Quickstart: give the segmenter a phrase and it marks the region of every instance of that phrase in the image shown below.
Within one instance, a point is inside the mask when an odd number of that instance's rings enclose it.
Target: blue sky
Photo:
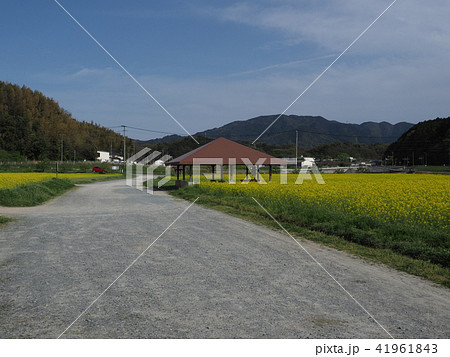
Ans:
[[[285,0],[229,1],[59,0],[64,7],[191,133],[262,115],[281,113],[393,0]],[[450,1],[399,0],[286,114],[319,115],[342,122],[359,123],[367,121],[416,122],[450,115],[450,24],[448,20]],[[183,134],[182,129],[160,108],[95,44],[53,0],[0,0],[0,80],[28,86],[54,98],[78,120],[92,121],[108,127],[124,124],[149,129]],[[130,130],[129,136],[145,139],[161,135]]]

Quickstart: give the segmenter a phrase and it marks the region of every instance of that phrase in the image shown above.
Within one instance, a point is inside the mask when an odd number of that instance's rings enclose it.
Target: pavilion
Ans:
[[[214,180],[214,170],[216,166],[220,166],[220,180],[223,181],[223,166],[226,165],[230,166],[235,165],[246,165],[247,178],[249,173],[249,166],[252,165],[256,168],[253,174],[256,180],[259,180],[259,169],[260,165],[265,165],[269,166],[269,181],[272,181],[272,166],[286,166],[287,162],[283,160],[243,145],[221,137],[174,159],[165,164],[176,166],[177,181],[180,182],[180,173],[182,176],[182,180],[186,181],[186,167],[190,167],[190,172],[192,175],[192,169],[194,165],[209,165],[212,169],[212,179]]]

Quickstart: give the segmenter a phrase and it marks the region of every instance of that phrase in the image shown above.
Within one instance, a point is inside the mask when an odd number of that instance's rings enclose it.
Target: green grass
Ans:
[[[153,189],[153,190],[160,191],[168,191],[177,189],[177,187],[175,185],[176,178],[173,178],[173,177],[166,183],[161,187],[158,187],[158,182],[163,179],[162,177],[160,178],[155,178],[155,179],[151,181]],[[149,181],[145,181],[143,184],[146,188],[147,186]]]
[[[11,221],[13,219],[11,219],[7,217],[0,216],[0,226],[7,223]]]
[[[73,162],[67,161],[62,163],[54,161],[45,160],[40,162],[26,161],[12,164],[10,163],[0,163],[0,173],[14,173],[37,172],[56,173],[56,169],[58,166],[58,173],[87,173],[91,172],[92,168],[96,166],[106,169],[111,173],[118,173],[118,171],[113,171],[111,167],[118,166],[123,169],[123,165],[95,162]]]
[[[448,166],[416,166],[413,168],[417,171],[434,172],[450,172],[450,167]]]
[[[70,181],[74,184],[88,184],[98,182],[110,181],[115,180],[125,179],[126,177],[124,174],[120,175],[114,175],[114,176],[107,174],[98,174],[97,176],[88,178],[84,178],[70,179]]]
[[[368,260],[384,264],[393,268],[418,276],[423,277],[450,288],[450,264],[448,244],[449,244],[448,233],[431,231],[395,224],[390,225],[382,224],[370,218],[354,220],[350,217],[345,217],[324,208],[312,207],[307,205],[299,207],[271,207],[269,202],[260,202],[290,233],[355,255]],[[200,197],[197,203],[279,230],[278,225],[255,203],[251,197],[241,197],[222,194],[212,191],[201,185],[175,190],[170,190],[170,194],[176,197],[191,200]]]
[[[17,207],[23,207],[36,206],[62,194],[68,190],[74,187],[74,183],[66,179],[55,179],[24,185],[11,189],[4,189],[0,190],[0,206]]]

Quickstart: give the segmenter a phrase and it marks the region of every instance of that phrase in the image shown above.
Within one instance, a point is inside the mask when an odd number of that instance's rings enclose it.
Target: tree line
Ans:
[[[97,157],[96,150],[102,150],[109,151],[112,146],[114,151],[121,152],[123,144],[123,138],[120,134],[92,122],[77,121],[53,99],[47,97],[39,91],[34,91],[27,87],[0,81],[0,152],[2,157],[19,158],[30,160],[59,160],[61,156],[65,160],[93,160]],[[131,147],[131,140],[127,139],[127,146]]]

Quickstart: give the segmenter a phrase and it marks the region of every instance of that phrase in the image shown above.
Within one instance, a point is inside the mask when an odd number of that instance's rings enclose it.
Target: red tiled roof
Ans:
[[[236,159],[236,164],[241,165],[246,163],[241,159],[246,158],[253,164],[264,157],[265,161],[261,164],[284,165],[288,164],[285,160],[279,159],[259,151],[221,137],[215,140],[189,152],[170,161],[166,164],[192,165],[194,158],[199,159],[199,158],[204,159],[201,164],[217,164],[217,160],[213,159],[222,159],[225,165],[229,164],[229,159]]]

